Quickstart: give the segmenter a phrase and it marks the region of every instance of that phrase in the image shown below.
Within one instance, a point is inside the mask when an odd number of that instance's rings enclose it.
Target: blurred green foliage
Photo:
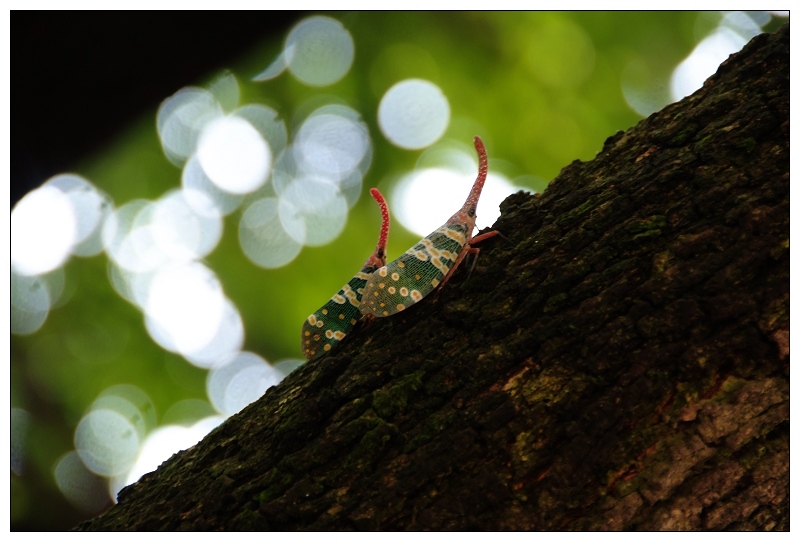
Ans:
[[[286,73],[262,84],[249,81],[279,54],[285,36],[269,36],[245,58],[231,59],[229,69],[240,80],[240,104],[259,103],[276,108],[287,122],[291,136],[310,99],[319,105],[327,100],[346,104],[360,112],[369,127],[373,145],[373,162],[365,179],[361,199],[352,210],[343,233],[326,247],[304,248],[297,259],[281,269],[260,270],[245,257],[238,243],[239,211],[225,218],[223,238],[205,262],[221,279],[225,292],[243,316],[246,340],[244,347],[272,362],[300,357],[299,332],[304,318],[319,307],[356,271],[373,249],[380,220],[373,201],[366,196],[369,186],[377,186],[387,195],[393,178],[414,168],[421,152],[396,149],[382,136],[376,121],[379,98],[395,83],[410,76],[430,80],[440,87],[451,105],[451,122],[444,138],[468,144],[479,133],[489,148],[490,165],[518,183],[540,192],[560,169],[575,159],[590,160],[600,150],[606,138],[637,123],[641,118],[626,102],[620,86],[625,71],[633,63],[646,66],[655,87],[667,87],[671,71],[720,20],[719,13],[682,12],[500,13],[455,13],[372,12],[331,14],[353,34],[356,60],[347,77],[324,89],[305,86]],[[40,331],[28,336],[11,336],[11,406],[27,410],[32,419],[25,444],[25,472],[11,475],[12,528],[65,529],[87,515],[66,502],[53,482],[53,468],[59,457],[72,449],[75,426],[95,398],[107,387],[125,382],[139,387],[151,397],[160,423],[171,406],[184,399],[205,399],[205,372],[159,347],[146,333],[142,313],[115,293],[108,279],[107,257],[103,254],[90,258],[72,258],[65,267],[65,294]],[[74,169],[113,197],[115,207],[137,198],[154,199],[180,186],[180,170],[165,159],[155,130],[155,109]],[[398,255],[419,238],[393,222],[388,247],[390,259]],[[440,204],[455,211],[462,203],[457,198]],[[217,74],[210,71],[207,81],[186,81],[185,85],[205,85]]]

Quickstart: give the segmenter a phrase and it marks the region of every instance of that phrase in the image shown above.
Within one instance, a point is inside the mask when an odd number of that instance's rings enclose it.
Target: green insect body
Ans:
[[[370,193],[380,206],[382,217],[382,224],[376,249],[366,261],[359,272],[347,283],[324,305],[306,319],[302,327],[302,351],[309,361],[319,357],[333,348],[345,337],[362,316],[359,310],[363,288],[372,273],[386,263],[385,249],[388,237],[389,225],[389,216],[387,204],[382,195],[376,188],[371,188]]]
[[[442,226],[421,240],[398,258],[374,271],[369,277],[363,290],[363,296],[359,309],[362,314],[378,317],[386,317],[401,311],[418,302],[440,285],[444,286],[467,254],[478,254],[479,250],[471,245],[500,233],[493,230],[473,238],[472,233],[475,226],[477,204],[487,175],[488,163],[485,147],[477,135],[474,142],[479,158],[479,173],[470,193],[461,209],[457,212]]]

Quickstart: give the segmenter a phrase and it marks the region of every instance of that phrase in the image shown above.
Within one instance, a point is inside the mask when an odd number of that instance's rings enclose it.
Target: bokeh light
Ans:
[[[105,409],[117,412],[126,418],[136,430],[140,440],[144,438],[154,427],[156,423],[156,416],[155,407],[150,398],[141,388],[128,384],[120,384],[109,387],[98,396],[92,404],[91,409],[96,410]]]
[[[308,173],[326,177],[338,184],[350,175],[358,168],[365,167],[363,163],[368,154],[370,143],[368,129],[356,111],[344,106],[331,105],[320,108],[310,115],[299,128],[293,148],[295,160],[301,170]]]
[[[114,410],[102,408],[97,410],[92,410],[81,419],[75,431],[75,448],[85,466],[94,473],[104,476],[112,476],[121,474],[128,471],[133,464],[137,454],[140,442],[139,434],[131,421],[124,415]]]
[[[223,363],[241,349],[244,342],[244,324],[238,309],[229,298],[224,298],[221,313],[219,317],[216,333],[198,349],[191,351],[185,351],[181,352],[184,358],[195,366],[206,368],[213,367]]]
[[[668,78],[660,71],[665,66],[653,62],[641,54],[634,54],[624,67],[621,79],[622,93],[629,107],[645,118],[668,104],[679,100],[701,88],[705,81],[716,72],[720,64],[733,54],[739,51],[753,37],[762,32],[762,27],[771,20],[770,12],[753,12],[732,11],[721,13],[719,21],[695,46],[690,54],[674,68]],[[697,15],[703,18],[710,18],[714,16],[713,11]]]
[[[151,281],[144,309],[147,317],[148,330],[153,331],[152,336],[165,349],[189,356],[201,352],[217,334],[222,325],[225,306],[225,299],[221,284],[213,272],[198,261],[161,268]]]
[[[15,205],[11,213],[11,250],[10,255],[12,270],[21,275],[34,275],[46,273],[61,265],[69,256],[74,245],[78,239],[78,230],[76,213],[69,196],[54,186],[45,185],[30,192]]]
[[[303,245],[294,239],[287,233],[282,225],[279,209],[280,203],[277,198],[265,198],[256,201],[247,207],[242,216],[239,225],[239,242],[245,254],[252,262],[261,267],[269,269],[281,267],[294,260],[300,252]]]
[[[298,243],[310,246],[320,246],[328,243],[337,237],[344,228],[347,212],[347,202],[336,185],[323,178],[313,177],[295,178],[280,198],[279,213],[282,226],[292,239]]]
[[[271,269],[281,267],[292,261],[304,246],[322,246],[334,240],[344,229],[349,209],[359,198],[363,176],[372,160],[372,146],[367,127],[356,110],[343,105],[329,104],[313,110],[300,124],[293,142],[285,145],[275,161],[270,189],[257,192],[266,196],[250,202],[244,210],[239,226],[239,238],[242,249],[249,259],[258,266]],[[277,115],[262,113],[262,124]]]
[[[10,294],[11,308],[10,315],[11,333],[25,335],[33,333],[41,327],[47,317],[50,307],[49,293],[41,278],[35,276],[31,277],[24,276],[11,272],[11,289]]]
[[[43,185],[57,188],[69,197],[74,213],[76,224],[76,231],[72,253],[79,256],[94,256],[102,251],[102,246],[100,238],[100,231],[103,221],[112,209],[113,205],[109,196],[98,189],[86,179],[76,174],[61,174],[49,179]]]
[[[730,29],[722,27],[716,30],[700,42],[686,59],[678,65],[672,75],[670,88],[673,101],[677,101],[701,88],[706,79],[714,73],[720,64],[732,54],[740,50],[749,41]]]
[[[206,89],[195,87],[186,87],[181,89],[173,95],[162,102],[157,113],[157,131],[166,157],[175,165],[182,166],[189,157],[195,152],[198,139],[204,127],[211,121],[223,117],[223,109],[213,94]]]
[[[448,126],[450,118],[450,108],[446,97],[439,87],[428,81],[417,79],[409,79],[396,84],[387,91],[382,98],[378,110],[378,123],[385,137],[396,146],[407,149],[420,149],[431,145],[443,135]]]
[[[157,201],[135,200],[124,205],[110,214],[103,225],[102,234],[103,246],[116,265],[129,272],[146,273],[173,262],[184,262],[204,257],[216,246],[221,236],[222,226],[219,216],[212,213],[204,215],[196,213],[186,200],[183,192],[175,190],[169,192]]]
[[[219,217],[228,215],[237,209],[243,199],[242,195],[229,193],[222,190],[210,180],[201,165],[196,155],[193,155],[186,163],[183,170],[181,179],[183,195],[186,202],[197,214],[206,217]]]
[[[288,140],[287,128],[285,122],[273,108],[259,104],[247,104],[233,111],[232,116],[244,119],[253,126],[268,144],[271,151],[271,156],[276,156],[282,152],[286,145]]]
[[[207,378],[207,393],[213,405],[222,415],[229,416],[235,414],[249,404],[261,397],[268,388],[278,384],[285,376],[283,372],[270,365],[262,358],[256,354],[249,352],[241,352],[227,363],[210,371]]]
[[[45,322],[51,306],[51,296],[45,277],[20,275],[16,273],[12,269],[10,277],[10,316],[11,332],[20,335],[28,335],[37,331]]]
[[[53,470],[53,474],[57,487],[73,506],[90,514],[97,514],[108,504],[109,500],[105,494],[105,482],[101,477],[87,469],[77,452],[71,451],[64,454],[57,462]]]
[[[208,255],[218,245],[222,232],[222,223],[219,216],[206,216],[196,213],[186,200],[182,191],[175,190],[167,193],[139,214],[136,223],[137,227],[149,229],[157,248],[164,256],[164,261],[186,261],[200,259]]]
[[[350,34],[339,21],[326,16],[312,16],[301,21],[288,34],[283,51],[275,61],[252,80],[263,81],[277,77],[286,67],[300,81],[309,86],[327,86],[339,81],[349,70],[352,65],[354,56],[354,43]]]
[[[244,194],[254,191],[265,183],[271,167],[271,152],[269,146],[254,127],[244,119],[233,115],[215,119],[205,125],[199,137],[197,152],[198,160],[208,178],[223,191],[235,194]]]
[[[131,234],[137,216],[150,202],[146,200],[138,199],[127,203],[113,211],[104,222],[101,233],[102,243],[107,254],[117,266],[126,270],[137,272],[142,272],[151,269],[152,265],[146,265],[144,259],[138,252]]]
[[[391,197],[393,217],[403,226],[421,236],[428,235],[448,220],[464,203],[474,183],[477,173],[477,164],[473,158],[460,151],[453,151],[444,154],[442,158],[449,166],[427,167],[403,176],[396,185]],[[476,231],[492,225],[500,215],[499,205],[506,197],[519,189],[503,176],[491,172],[491,166],[477,207]]]

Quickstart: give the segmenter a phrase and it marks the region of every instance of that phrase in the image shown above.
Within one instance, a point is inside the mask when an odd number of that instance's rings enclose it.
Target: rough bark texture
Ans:
[[[119,495],[119,504],[78,528],[83,530],[272,529],[523,529],[566,530],[623,529],[788,529],[789,129],[789,25],[773,35],[759,35],[696,93],[609,139],[594,161],[570,163],[540,196],[519,193],[507,199],[495,227],[511,240],[494,238],[483,243],[479,264],[468,281],[462,269],[439,295],[354,333],[332,354],[306,365],[189,450],[179,453]]]

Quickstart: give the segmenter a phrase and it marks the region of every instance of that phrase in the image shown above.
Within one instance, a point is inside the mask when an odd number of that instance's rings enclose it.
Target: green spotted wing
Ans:
[[[437,287],[447,275],[467,241],[467,224],[445,224],[420,241],[395,260],[371,273],[366,283],[360,305],[360,313],[381,317],[389,316],[405,309],[422,299]]]

